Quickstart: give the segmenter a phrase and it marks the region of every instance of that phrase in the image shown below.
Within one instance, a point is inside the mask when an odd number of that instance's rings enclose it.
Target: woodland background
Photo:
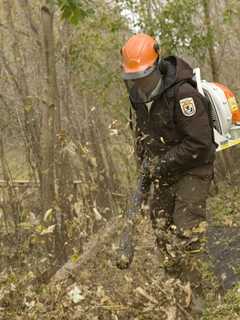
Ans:
[[[121,79],[120,48],[133,32],[142,31],[155,35],[160,42],[163,55],[176,54],[186,59],[195,67],[200,66],[203,79],[224,83],[240,97],[240,61],[239,57],[240,43],[240,2],[236,0],[157,0],[90,1],[64,0],[0,0],[0,177],[1,181],[0,200],[0,297],[3,319],[22,319],[20,315],[29,314],[29,319],[41,319],[25,310],[28,302],[24,292],[19,294],[18,289],[37,282],[36,288],[49,281],[58,269],[69,259],[76,262],[81,256],[84,244],[103,226],[112,218],[122,214],[127,206],[128,196],[134,186],[136,173],[132,133],[128,126],[129,104],[126,92]],[[25,307],[18,307],[22,302]]]

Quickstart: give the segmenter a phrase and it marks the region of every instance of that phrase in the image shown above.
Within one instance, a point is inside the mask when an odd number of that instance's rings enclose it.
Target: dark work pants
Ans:
[[[213,168],[210,166],[196,171],[200,175],[195,175],[194,171],[180,177],[174,181],[170,180],[155,182],[153,193],[150,202],[150,213],[157,243],[163,258],[162,262],[164,267],[168,272],[172,272],[183,280],[194,284],[195,288],[204,287],[201,268],[202,263],[206,263],[209,259],[206,246],[206,223],[206,202],[208,195],[210,186],[213,176],[212,172]]]
[[[165,266],[178,264],[184,260],[187,264],[187,260],[192,256],[191,252],[200,252],[199,256],[204,256],[206,252],[206,237],[205,239],[207,225],[206,223],[206,202],[208,195],[210,186],[213,176],[213,166],[209,165],[194,169],[187,174],[181,176],[163,180],[155,181],[154,188],[150,201],[150,214],[157,243],[160,249],[166,258]]]
[[[202,222],[206,220],[206,202],[212,178],[211,176],[202,177],[191,175],[183,175],[175,184],[167,181],[159,181],[159,183],[155,183],[153,194],[150,203],[150,209],[153,226],[155,229],[159,223],[160,229],[167,227],[171,224],[174,224],[179,232],[183,232],[198,226]]]

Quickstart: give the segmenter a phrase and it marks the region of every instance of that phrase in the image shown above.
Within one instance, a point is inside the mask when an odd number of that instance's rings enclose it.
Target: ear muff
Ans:
[[[154,50],[155,50],[158,55],[159,53],[160,47],[158,43],[156,41],[154,44]]]
[[[163,59],[159,59],[159,60],[158,64],[159,68],[161,74],[164,75],[167,73],[168,66],[167,62]]]

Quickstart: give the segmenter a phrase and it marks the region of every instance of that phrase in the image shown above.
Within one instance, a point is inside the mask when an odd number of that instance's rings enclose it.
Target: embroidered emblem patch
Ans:
[[[193,116],[196,112],[196,108],[193,98],[190,97],[188,98],[181,99],[179,103],[180,103],[181,108],[182,112],[185,116],[189,117]]]

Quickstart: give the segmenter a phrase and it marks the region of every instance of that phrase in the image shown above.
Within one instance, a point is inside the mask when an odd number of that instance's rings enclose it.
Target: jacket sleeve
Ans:
[[[176,102],[175,109],[175,118],[176,128],[181,138],[179,143],[171,148],[161,159],[161,164],[162,168],[165,173],[170,173],[187,170],[197,166],[208,162],[209,156],[212,152],[213,148],[215,148],[212,137],[212,129],[210,125],[208,113],[203,98],[197,92],[193,95],[189,96],[180,96]],[[184,105],[185,101],[190,101],[190,104],[188,103]],[[190,109],[187,108],[188,105]]]

